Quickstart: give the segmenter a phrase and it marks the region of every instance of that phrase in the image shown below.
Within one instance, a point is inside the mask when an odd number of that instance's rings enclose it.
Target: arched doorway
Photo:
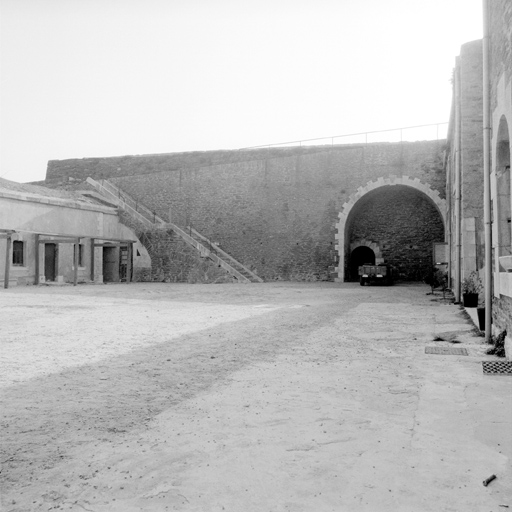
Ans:
[[[349,262],[349,275],[347,280],[352,281],[358,281],[359,278],[358,273],[358,269],[360,265],[367,264],[375,265],[375,254],[373,250],[369,247],[365,246],[359,246],[352,251],[350,255]]]
[[[498,239],[498,256],[507,256],[512,254],[512,228],[511,219],[512,203],[511,199],[510,142],[508,124],[505,116],[502,116],[499,124],[497,140],[495,162],[496,160],[497,204],[496,220]]]
[[[438,191],[432,189],[417,178],[412,179],[407,176],[391,176],[386,178],[380,178],[358,189],[343,206],[342,210],[339,214],[339,221],[336,225],[337,231],[336,237],[339,263],[335,270],[338,276],[335,281],[353,280],[351,265],[351,247],[356,241],[364,239],[373,241],[380,249],[381,254],[377,255],[378,262],[385,262],[395,266],[401,280],[419,280],[429,271],[432,260],[433,243],[445,241],[444,227],[446,222],[446,202],[440,196]]]

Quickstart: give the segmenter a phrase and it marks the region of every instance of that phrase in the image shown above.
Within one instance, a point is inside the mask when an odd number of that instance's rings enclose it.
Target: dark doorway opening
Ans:
[[[120,278],[119,273],[119,247],[103,247],[103,282],[119,282]]]
[[[120,281],[122,282],[126,282],[127,280],[128,266],[128,248],[126,247],[121,247],[120,250],[120,258],[119,267]]]
[[[374,251],[370,248],[366,246],[360,246],[353,250],[350,256],[349,265],[349,272],[348,281],[359,281],[358,269],[360,265],[367,264],[375,265],[375,255]]]
[[[45,244],[44,257],[44,269],[45,281],[55,281],[56,277],[56,269],[57,253],[57,249],[56,244],[50,243]]]

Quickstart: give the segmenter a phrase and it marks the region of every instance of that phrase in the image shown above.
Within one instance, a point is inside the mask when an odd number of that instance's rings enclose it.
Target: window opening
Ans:
[[[23,266],[24,264],[24,242],[20,241],[13,241],[13,253],[12,264],[18,266]]]

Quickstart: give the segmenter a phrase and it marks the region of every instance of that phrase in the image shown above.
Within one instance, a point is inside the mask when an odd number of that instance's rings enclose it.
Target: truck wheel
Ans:
[[[360,286],[364,286],[365,285],[365,281],[363,277],[360,277]]]

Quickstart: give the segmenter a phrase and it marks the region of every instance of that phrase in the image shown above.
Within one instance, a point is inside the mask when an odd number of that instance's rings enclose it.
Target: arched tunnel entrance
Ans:
[[[347,280],[354,281],[358,281],[358,269],[360,265],[367,264],[375,264],[375,253],[370,247],[364,246],[357,247],[351,252],[349,260],[349,271]]]
[[[443,200],[433,202],[431,191],[425,184],[421,186],[429,190],[429,195],[417,187],[399,184],[385,184],[381,186],[372,186],[367,192],[363,191],[346,210],[345,218],[343,211],[340,215],[339,239],[343,238],[339,246],[340,254],[340,268],[343,264],[343,271],[337,274],[345,280],[357,281],[357,266],[368,261],[361,261],[370,258],[375,264],[375,252],[368,245],[380,248],[379,260],[392,265],[399,279],[411,281],[420,281],[427,275],[433,263],[433,242],[444,242],[444,220],[438,204]],[[368,242],[350,251],[361,239]]]

